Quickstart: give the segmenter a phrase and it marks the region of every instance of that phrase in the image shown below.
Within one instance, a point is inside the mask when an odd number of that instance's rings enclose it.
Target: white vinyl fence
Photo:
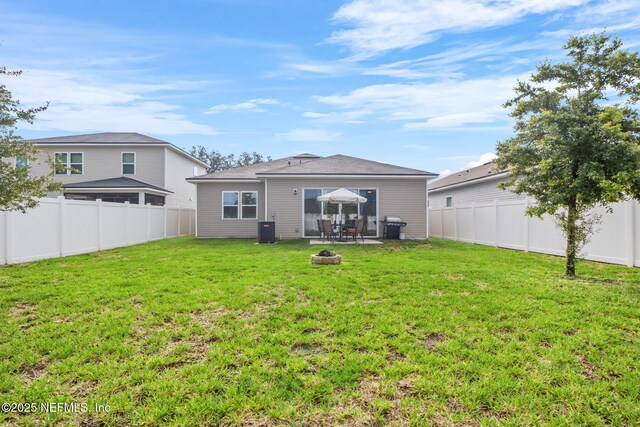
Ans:
[[[167,238],[195,234],[195,209],[190,209],[95,201],[66,200],[63,196],[56,198],[39,199],[39,206],[24,213],[18,212],[0,212],[0,264],[10,264],[85,253],[118,247],[132,245]]]
[[[445,208],[429,208],[429,232],[430,236],[512,249],[558,255],[565,255],[565,238],[553,219],[547,216],[544,220],[524,215],[529,200],[512,200],[456,206]],[[594,210],[602,216],[602,223],[596,226],[596,232],[583,250],[584,258],[596,261],[632,266],[640,266],[640,203],[633,201],[627,201],[613,205],[613,213],[607,213],[602,207]]]

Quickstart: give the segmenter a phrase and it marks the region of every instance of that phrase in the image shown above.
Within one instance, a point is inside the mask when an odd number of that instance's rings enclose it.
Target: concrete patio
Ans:
[[[310,245],[324,245],[328,244],[345,245],[362,244],[366,245],[379,244],[383,244],[383,242],[378,240],[371,239],[359,240],[355,241],[351,239],[346,241],[332,241],[328,239],[324,241],[320,239],[314,239],[310,240]]]

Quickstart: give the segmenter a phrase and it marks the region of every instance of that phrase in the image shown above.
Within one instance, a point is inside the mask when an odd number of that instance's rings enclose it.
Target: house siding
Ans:
[[[83,174],[67,175],[55,175],[55,178],[65,184],[125,176],[161,187],[165,186],[164,147],[150,147],[121,145],[117,146],[92,146],[72,145],[58,146],[49,145],[45,147],[41,146],[38,147],[52,156],[57,152],[83,152],[84,169]],[[121,152],[136,152],[136,173],[132,175],[122,175],[121,164]],[[47,155],[39,154],[40,164],[32,162],[31,174],[38,176],[47,175],[50,171],[48,164],[44,160]],[[49,194],[54,197],[59,194]]]
[[[194,166],[198,166],[198,174],[204,172],[204,168],[192,161],[168,148],[165,148],[166,156],[166,179],[163,187],[175,193],[166,198],[166,204],[170,207],[182,207],[195,208],[197,195],[196,186],[186,181],[186,178],[194,176]]]
[[[386,216],[399,216],[409,224],[403,230],[407,239],[425,239],[427,231],[427,202],[426,179],[387,179],[383,178],[367,179],[351,179],[283,178],[268,178],[267,186],[268,190],[268,218],[275,214],[276,230],[276,235],[284,239],[303,238],[303,221],[302,216],[304,188],[376,188],[378,192],[378,216],[381,221]],[[378,224],[378,235],[382,238],[382,226]],[[297,196],[293,194],[293,188],[298,190]]]
[[[264,204],[265,198],[264,183],[259,182],[247,183],[218,183],[202,182],[197,184],[197,225],[196,236],[200,238],[226,238],[230,237],[249,238],[253,238],[257,236],[257,222],[264,219]],[[227,219],[222,219],[222,191],[258,191],[258,204],[257,219],[253,220],[239,219],[235,220]]]
[[[453,195],[453,205],[466,205],[476,203],[492,202],[495,200],[519,200],[524,199],[524,195],[520,196],[508,190],[502,190],[498,188],[498,184],[506,180],[506,178],[501,178],[475,183],[471,183],[454,188],[445,188],[429,191],[429,206],[433,208],[446,207],[446,198]]]

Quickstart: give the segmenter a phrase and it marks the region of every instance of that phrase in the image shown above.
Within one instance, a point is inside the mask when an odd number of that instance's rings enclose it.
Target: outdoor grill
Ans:
[[[400,239],[400,230],[408,224],[399,217],[391,216],[385,216],[384,220],[381,222],[383,226],[383,239]]]

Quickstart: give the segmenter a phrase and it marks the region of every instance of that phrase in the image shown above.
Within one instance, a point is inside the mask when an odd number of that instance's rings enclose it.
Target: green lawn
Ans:
[[[562,279],[562,258],[438,240],[336,248],[343,257],[342,266],[310,266],[309,254],[322,248],[297,241],[259,246],[248,240],[202,240],[180,238],[98,253],[0,268],[0,402],[87,403],[88,413],[0,414],[0,424],[111,425],[477,425],[635,425],[640,419],[640,274],[637,269],[586,262],[578,264],[580,279]],[[94,412],[95,403],[111,407],[109,412]]]

